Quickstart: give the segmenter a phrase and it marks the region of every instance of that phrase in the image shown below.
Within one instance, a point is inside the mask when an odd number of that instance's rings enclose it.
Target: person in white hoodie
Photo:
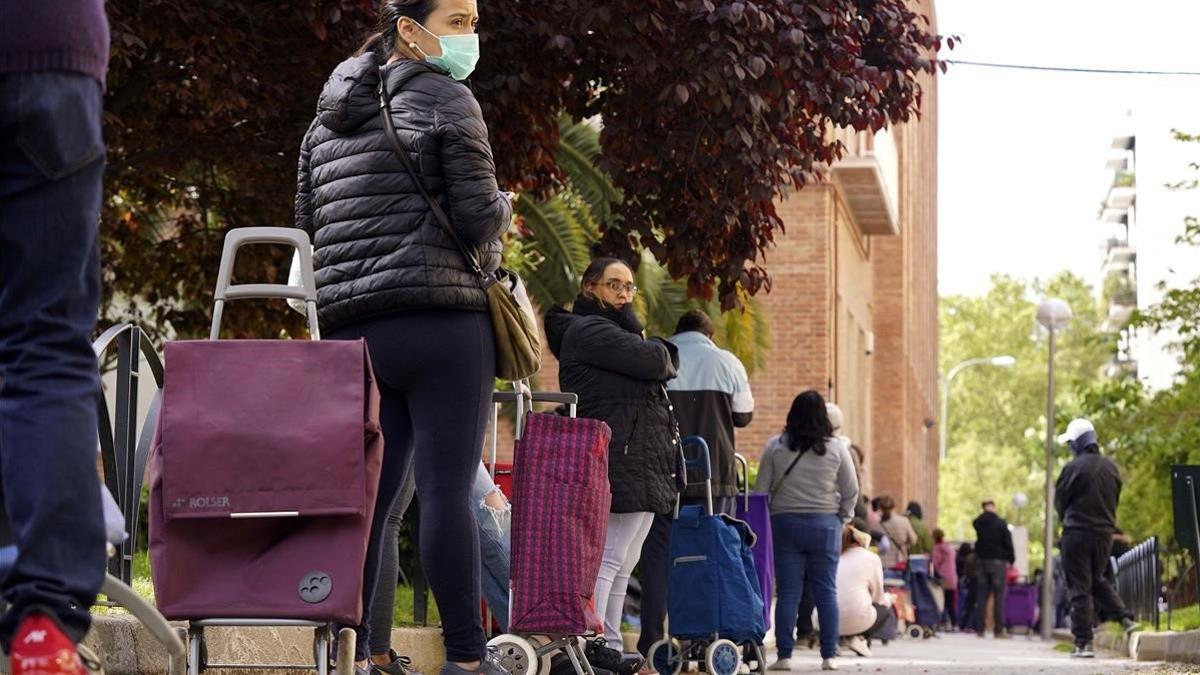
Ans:
[[[810,577],[820,618],[822,669],[835,671],[839,634],[836,580],[844,527],[852,520],[859,489],[849,448],[834,436],[824,400],[818,392],[809,390],[799,395],[792,404],[783,432],[768,441],[761,458],[756,491],[769,494],[773,536],[778,599],[774,626],[790,628],[777,633],[778,660],[770,666],[771,670],[789,670],[795,638],[793,633],[806,576]]]

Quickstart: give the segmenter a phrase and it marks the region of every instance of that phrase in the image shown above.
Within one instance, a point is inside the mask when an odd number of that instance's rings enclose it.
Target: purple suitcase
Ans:
[[[1026,626],[1032,630],[1038,619],[1039,610],[1038,605],[1038,589],[1036,585],[1009,585],[1007,589],[1005,607],[1005,622],[1007,627],[1016,626]]]
[[[773,538],[771,526],[768,494],[748,494],[747,481],[743,480],[743,492],[736,499],[736,517],[746,522],[756,537],[755,545],[751,548],[757,574],[760,594],[764,605],[764,625],[767,630],[771,629],[772,621],[771,602],[775,576],[773,550]],[[735,457],[741,469],[746,470],[746,459],[738,453]]]

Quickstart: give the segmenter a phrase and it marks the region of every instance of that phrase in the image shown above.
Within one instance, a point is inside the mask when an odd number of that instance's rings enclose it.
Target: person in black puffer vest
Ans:
[[[604,554],[594,594],[598,614],[603,620],[607,644],[621,646],[620,624],[628,582],[654,518],[673,509],[677,495],[674,477],[678,447],[664,384],[675,376],[679,358],[675,346],[663,339],[643,339],[643,327],[633,311],[632,302],[636,290],[630,266],[615,258],[594,259],[583,275],[580,294],[569,311],[555,307],[548,312],[545,324],[551,350],[560,361],[559,380],[561,390],[579,395],[579,416],[606,421],[613,431],[609,451],[609,475],[612,498]],[[635,669],[642,658],[632,654],[625,667]]]
[[[495,167],[481,110],[470,89],[463,82],[478,59],[475,0],[386,0],[380,4],[380,28],[355,56],[336,66],[319,97],[316,116],[300,149],[295,225],[313,236],[319,322],[327,338],[367,340],[382,400],[381,420],[386,446],[364,573],[364,607],[370,607],[378,575],[383,528],[411,455],[415,455],[416,486],[421,498],[421,559],[442,617],[447,660],[443,675],[503,672],[486,648],[479,608],[480,559],[471,492],[488,417],[495,374],[495,344],[484,291],[450,236],[443,229],[385,135],[380,112],[380,77],[388,97],[388,113],[426,189],[447,213],[458,235],[476,252],[485,272],[499,267],[502,236],[512,220],[511,198],[497,188]],[[365,617],[357,629],[356,661],[366,668],[369,636]]]

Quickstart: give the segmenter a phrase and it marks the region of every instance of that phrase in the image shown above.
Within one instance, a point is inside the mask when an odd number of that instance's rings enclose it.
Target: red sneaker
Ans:
[[[30,613],[22,620],[11,646],[10,664],[12,675],[88,675],[88,671],[78,653],[74,642],[63,633],[56,622],[44,614]]]

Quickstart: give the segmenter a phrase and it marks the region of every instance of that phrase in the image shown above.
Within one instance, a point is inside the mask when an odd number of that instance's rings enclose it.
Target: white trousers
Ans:
[[[604,621],[604,635],[609,647],[623,652],[620,627],[629,579],[640,558],[643,543],[648,535],[655,516],[649,512],[609,513],[604,551],[594,592],[597,613]]]

